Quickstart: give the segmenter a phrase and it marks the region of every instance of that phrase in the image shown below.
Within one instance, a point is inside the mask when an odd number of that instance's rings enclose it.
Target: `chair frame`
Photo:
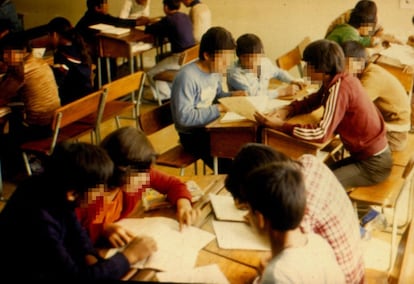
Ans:
[[[152,110],[140,114],[138,120],[140,129],[147,135],[151,135],[156,133],[172,125],[173,125],[173,121],[170,106],[170,102],[166,102]],[[155,163],[159,165],[164,166],[178,168],[180,176],[184,176],[185,172],[185,168],[194,163],[194,170],[196,175],[198,174],[197,161],[200,159],[185,151],[185,150],[181,144],[177,144],[177,145],[158,155]],[[205,174],[205,167],[204,172]]]
[[[407,166],[393,165],[391,174],[385,181],[375,185],[355,188],[348,194],[354,206],[356,212],[357,208],[357,204],[361,203],[380,206],[382,211],[386,208],[392,209],[392,224],[391,233],[390,252],[387,270],[389,273],[393,265],[394,260],[393,257],[395,252],[398,229],[405,228],[409,223],[412,218],[412,204],[414,185],[414,155],[412,155],[406,165]],[[407,212],[404,223],[400,225],[397,224],[396,213],[401,194],[404,189],[408,190],[408,205]]]
[[[42,139],[24,142],[20,147],[28,176],[32,175],[32,171],[29,162],[28,153],[36,153],[44,155],[51,155],[57,143],[66,140],[75,140],[88,133],[91,133],[91,141],[95,143],[99,141],[96,131],[101,121],[103,106],[105,104],[106,92],[101,90],[99,90],[58,108],[55,110],[51,124],[51,136]],[[93,124],[87,124],[80,122],[83,118],[91,114],[94,115],[95,119]]]

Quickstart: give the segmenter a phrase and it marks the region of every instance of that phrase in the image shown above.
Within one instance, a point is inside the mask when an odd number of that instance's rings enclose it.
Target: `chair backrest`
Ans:
[[[66,137],[69,138],[75,138],[80,136],[84,134],[85,130],[89,130],[94,131],[98,124],[100,123],[102,115],[102,105],[105,104],[106,95],[106,91],[99,90],[76,100],[61,107],[55,110],[52,125],[53,137],[51,145],[50,151],[52,151],[58,139],[58,137],[62,129],[71,125],[75,123],[92,114],[96,114],[95,119],[95,124],[90,126],[89,128],[84,124],[80,123],[78,127],[74,126],[71,130],[69,135],[73,137]]]
[[[183,51],[180,56],[179,61],[179,65],[182,66],[183,66],[196,60],[199,58],[199,51],[200,45],[198,44],[195,45]]]
[[[303,51],[305,48],[310,42],[310,37],[305,37],[298,45],[291,50],[277,58],[276,61],[277,66],[282,69],[288,71],[292,69],[293,67],[297,66],[300,77],[303,77],[304,73],[303,70],[302,61],[302,57]]]
[[[140,128],[146,135],[150,135],[167,127],[173,124],[172,113],[171,114],[170,102],[167,102],[149,111],[140,114],[138,118]]]
[[[135,92],[140,92],[143,87],[142,81],[143,82],[145,72],[141,71],[137,72],[133,73],[120,78],[104,85],[105,86],[101,87],[107,91],[107,97],[106,99],[108,102],[114,100],[122,98]],[[133,98],[133,101],[137,100]]]

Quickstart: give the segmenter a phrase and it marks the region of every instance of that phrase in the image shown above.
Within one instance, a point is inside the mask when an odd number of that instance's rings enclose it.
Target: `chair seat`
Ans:
[[[385,181],[375,185],[367,186],[361,186],[354,189],[349,195],[352,200],[360,202],[364,202],[376,205],[387,207],[394,207],[403,185],[404,181],[402,175],[404,171],[404,167],[400,166],[393,166],[392,170],[390,175]]]
[[[176,146],[172,148],[161,154],[157,157],[156,164],[161,165],[177,168],[184,168],[196,162],[199,158],[194,156],[190,153],[186,152],[182,145],[176,145]]]

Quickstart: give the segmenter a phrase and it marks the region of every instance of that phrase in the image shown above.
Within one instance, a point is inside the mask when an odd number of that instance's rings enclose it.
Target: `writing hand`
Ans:
[[[182,198],[177,201],[177,218],[179,222],[180,231],[182,230],[185,225],[190,226],[195,223],[195,222],[198,218],[201,212],[197,209],[192,208],[191,204],[189,200],[185,198]]]
[[[144,236],[137,237],[139,236],[133,238],[123,251],[123,253],[126,257],[131,265],[146,258],[150,256],[153,252],[157,251],[157,245],[155,241],[152,237]]]
[[[126,245],[134,238],[134,234],[131,232],[116,224],[105,224],[103,229],[103,233],[105,237],[106,237],[112,246],[117,248],[122,247]]]

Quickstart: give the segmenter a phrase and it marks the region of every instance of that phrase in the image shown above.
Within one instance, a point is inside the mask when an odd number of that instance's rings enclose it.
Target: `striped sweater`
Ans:
[[[295,101],[291,103],[291,109],[290,116],[311,112],[322,105],[324,108],[323,116],[318,124],[307,124],[303,125],[299,124],[284,123],[282,130],[287,133],[301,139],[314,142],[323,142],[337,134],[339,134],[344,146],[354,158],[362,160],[372,156],[384,149],[387,145],[386,130],[385,124],[382,116],[367,94],[358,79],[348,74],[341,73],[336,75],[330,83],[321,87],[316,93],[310,95],[305,99],[301,101]]]

